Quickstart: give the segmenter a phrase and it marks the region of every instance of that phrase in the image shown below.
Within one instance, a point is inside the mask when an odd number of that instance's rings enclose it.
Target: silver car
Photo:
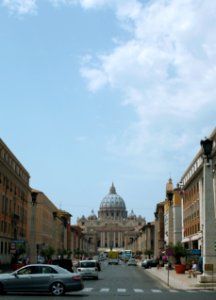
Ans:
[[[77,271],[83,279],[84,278],[91,278],[98,279],[99,276],[98,275],[99,270],[98,266],[98,262],[95,260],[82,260],[81,262],[80,260],[77,266]]]
[[[11,292],[47,292],[51,293],[56,296],[61,296],[66,292],[83,290],[84,286],[82,279],[80,275],[76,273],[72,273],[56,265],[42,264],[30,264],[32,265],[27,265],[11,273],[4,273],[0,274],[0,294]]]
[[[128,266],[137,266],[137,262],[135,258],[130,258],[127,263]]]

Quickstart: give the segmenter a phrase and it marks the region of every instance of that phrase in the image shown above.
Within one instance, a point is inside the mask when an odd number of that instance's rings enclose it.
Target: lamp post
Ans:
[[[36,215],[36,211],[37,199],[38,193],[36,192],[31,192],[32,208],[31,225],[31,240],[30,251],[30,255],[31,263],[37,263],[37,257],[36,240],[36,221],[35,223]]]
[[[213,140],[206,138],[205,140],[201,140],[200,144],[201,144],[203,151],[203,155],[204,159],[203,164],[203,201],[202,205],[203,209],[203,243],[202,247],[203,265],[203,273],[200,277],[200,283],[216,283],[216,259],[214,247],[214,242],[216,235],[215,211],[213,183],[213,176],[211,155],[213,146]]]
[[[173,243],[173,232],[172,227],[173,229],[173,219],[172,221],[173,216],[172,209],[173,191],[173,185],[171,177],[166,185],[166,195],[168,202],[168,246],[172,241]],[[169,276],[170,264],[169,257],[172,255],[172,251],[168,248],[166,251],[166,253],[168,257],[168,264],[167,269],[168,271],[167,276],[167,284],[169,287]]]

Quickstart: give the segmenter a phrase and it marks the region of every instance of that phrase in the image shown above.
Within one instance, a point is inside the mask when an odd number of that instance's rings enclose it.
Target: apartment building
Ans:
[[[192,252],[200,255],[202,251],[203,233],[204,221],[203,200],[204,202],[203,194],[204,190],[203,183],[204,180],[203,175],[203,163],[204,163],[202,150],[200,150],[184,173],[181,179],[182,185],[182,196],[183,208],[182,229],[182,233],[183,237],[182,241],[185,245],[186,248],[193,250]],[[211,134],[210,137],[214,142],[213,144],[212,159],[212,166],[213,170],[212,175],[212,183],[214,187],[215,216],[216,214],[216,199],[215,201],[216,182],[215,178],[216,176],[215,172],[216,168],[216,127]]]
[[[28,203],[30,200],[31,190],[29,184],[30,176],[28,172],[5,144],[1,138],[0,141],[0,258],[2,263],[8,263],[11,259],[11,255],[15,250],[18,245],[26,244],[27,239],[27,227]]]

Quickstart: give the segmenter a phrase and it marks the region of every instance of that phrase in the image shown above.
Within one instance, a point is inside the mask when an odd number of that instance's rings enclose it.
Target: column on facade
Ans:
[[[200,281],[205,283],[209,282],[216,282],[216,260],[215,256],[214,243],[216,235],[215,218],[214,195],[213,189],[212,168],[212,161],[203,164],[204,172],[203,177],[204,177],[202,201],[203,201],[203,247],[202,251],[203,257],[203,262],[204,272],[200,277]]]
[[[110,247],[110,232],[107,231],[106,235],[107,233],[107,247]]]
[[[107,247],[107,241],[108,237],[107,236],[107,232],[105,230],[104,235],[104,246]]]
[[[181,240],[185,239],[184,238],[184,193],[182,190],[180,194],[181,196]]]
[[[106,237],[107,233],[105,232],[103,233],[104,243],[104,247],[106,247],[106,241],[107,235]]]
[[[105,247],[105,232],[102,232],[102,247]]]
[[[103,232],[100,232],[100,247],[103,247]]]
[[[173,207],[171,203],[169,203],[169,213],[168,217],[169,221],[168,230],[168,244],[170,244],[174,242],[173,239]]]
[[[122,247],[121,234],[121,232],[118,232],[118,243],[119,247]]]

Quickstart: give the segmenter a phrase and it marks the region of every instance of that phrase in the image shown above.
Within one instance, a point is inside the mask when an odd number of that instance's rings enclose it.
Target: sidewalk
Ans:
[[[159,269],[155,268],[145,269],[145,273],[146,271],[151,276],[156,277],[162,281],[166,286],[175,289],[181,289],[185,290],[194,289],[210,289],[210,288],[206,286],[199,286],[198,275],[195,279],[194,277],[188,278],[188,273],[182,274],[177,274],[175,270],[169,270],[169,271],[163,267]]]

